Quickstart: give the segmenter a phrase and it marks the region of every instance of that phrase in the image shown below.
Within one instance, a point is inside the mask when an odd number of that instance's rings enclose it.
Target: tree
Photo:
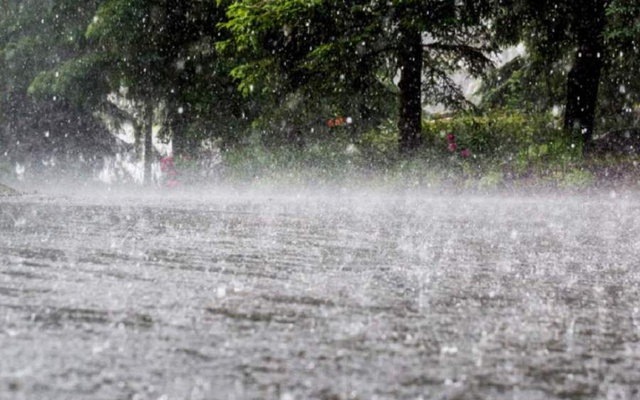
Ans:
[[[546,103],[547,108],[557,101],[559,96],[564,96],[564,126],[566,131],[574,133],[583,140],[586,150],[590,148],[596,127],[595,117],[599,113],[615,111],[623,102],[628,107],[638,93],[633,77],[638,70],[638,47],[637,40],[640,29],[640,6],[634,0],[603,0],[555,1],[511,0],[503,3],[505,7],[496,16],[496,33],[503,44],[514,44],[524,41],[529,53],[527,60],[519,70],[529,76],[529,85],[544,82]],[[624,90],[626,96],[620,96],[619,90]]]
[[[42,96],[56,96],[83,104],[97,112],[109,115],[110,119],[131,122],[135,128],[137,148],[144,154],[144,175],[149,178],[152,159],[152,125],[162,123],[164,135],[173,138],[174,154],[183,154],[193,151],[198,141],[208,137],[230,137],[248,126],[251,114],[245,107],[247,101],[240,96],[229,74],[233,60],[222,59],[213,46],[221,36],[217,26],[225,17],[225,7],[213,1],[123,0],[102,0],[81,35],[87,39],[87,50],[49,69],[44,69],[31,86],[32,93]]]
[[[563,103],[566,97],[564,70],[565,59],[549,65],[546,60],[542,60],[530,54],[516,56],[491,72],[487,76],[483,81],[477,94],[481,100],[479,106],[484,112],[497,109],[510,109],[526,112],[545,113]]]
[[[488,27],[484,18],[491,11],[488,2],[440,0],[422,1],[360,1],[278,0],[267,2],[259,0],[241,0],[229,7],[229,22],[224,25],[234,37],[226,43],[246,58],[247,62],[233,70],[234,76],[242,81],[241,86],[245,91],[260,90],[280,94],[309,90],[322,93],[331,101],[337,104],[361,96],[370,100],[384,94],[390,83],[397,83],[399,146],[401,153],[410,154],[420,146],[421,117],[423,100],[457,106],[465,103],[462,93],[452,82],[451,73],[464,67],[473,75],[481,75],[490,62],[485,54],[492,49]]]
[[[640,118],[637,114],[640,109],[640,82],[637,78],[640,74],[640,3],[632,0],[613,0],[606,10],[607,18],[607,25],[605,33],[605,51],[602,85],[599,101],[602,128],[607,129],[613,126],[626,127],[637,125]]]
[[[582,134],[584,145],[590,146],[593,136],[599,85],[603,66],[604,48],[604,33],[606,21],[605,10],[611,0],[583,0],[585,1],[572,3],[580,6],[574,9],[573,33],[576,47],[573,63],[567,77],[567,97],[564,120],[565,129],[577,132]]]
[[[136,140],[141,146],[144,157],[144,176],[147,183],[151,173],[151,165],[154,157],[152,142],[153,113],[164,99],[170,98],[171,84],[181,79],[181,69],[177,64],[185,43],[176,43],[171,35],[178,35],[187,28],[181,19],[185,18],[185,2],[159,2],[151,0],[109,0],[104,2],[98,10],[92,23],[87,30],[86,36],[95,43],[96,51],[109,64],[108,71],[112,73],[110,92],[126,93],[126,97],[132,99],[134,110],[132,117],[136,120]]]
[[[91,110],[78,103],[55,96],[32,97],[29,93],[29,88],[41,72],[54,69],[82,53],[87,48],[83,33],[100,1],[51,0],[46,2],[6,0],[3,4],[0,20],[0,84],[2,91],[0,98],[0,141],[2,157],[39,167],[51,158],[88,162],[107,151],[109,136]]]
[[[235,60],[221,57],[213,45],[224,37],[217,25],[226,20],[226,5],[212,1],[124,0],[107,0],[98,11],[96,21],[89,28],[87,35],[99,44],[102,53],[108,54],[120,79],[120,84],[129,88],[128,96],[144,103],[163,104],[166,112],[166,125],[173,139],[175,154],[190,153],[199,140],[209,137],[230,141],[248,126],[253,112],[246,106],[253,100],[242,98],[229,74]],[[150,131],[147,127],[146,135],[150,137]]]

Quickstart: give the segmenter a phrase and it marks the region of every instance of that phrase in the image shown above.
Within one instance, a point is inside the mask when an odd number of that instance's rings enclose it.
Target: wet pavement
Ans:
[[[640,201],[637,192],[620,195],[469,196],[414,192],[393,193],[380,190],[346,190],[330,192],[248,191],[125,193],[99,192],[72,195],[0,197],[0,399],[327,399],[640,399]]]

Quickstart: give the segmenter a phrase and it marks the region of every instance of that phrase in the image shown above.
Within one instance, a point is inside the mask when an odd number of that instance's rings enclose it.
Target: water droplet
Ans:
[[[458,353],[458,351],[457,347],[453,346],[443,346],[441,349],[440,353],[444,355],[454,355]]]

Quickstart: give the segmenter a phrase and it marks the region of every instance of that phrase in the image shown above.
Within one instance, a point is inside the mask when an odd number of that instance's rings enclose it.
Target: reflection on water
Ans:
[[[446,197],[421,193],[343,192],[339,194],[297,193],[174,194],[159,195],[29,196],[0,199],[0,399],[62,399],[87,398],[172,399],[250,398],[303,399],[439,398],[470,399],[638,398],[640,385],[639,302],[640,203],[631,197]]]

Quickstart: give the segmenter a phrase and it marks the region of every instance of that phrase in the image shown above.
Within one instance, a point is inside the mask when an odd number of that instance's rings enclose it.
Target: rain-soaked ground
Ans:
[[[640,198],[637,194],[470,196],[372,190],[320,192],[213,191],[204,195],[193,189],[190,193],[172,192],[117,194],[108,191],[60,196],[32,195],[0,198],[0,399],[325,399],[640,399]]]

